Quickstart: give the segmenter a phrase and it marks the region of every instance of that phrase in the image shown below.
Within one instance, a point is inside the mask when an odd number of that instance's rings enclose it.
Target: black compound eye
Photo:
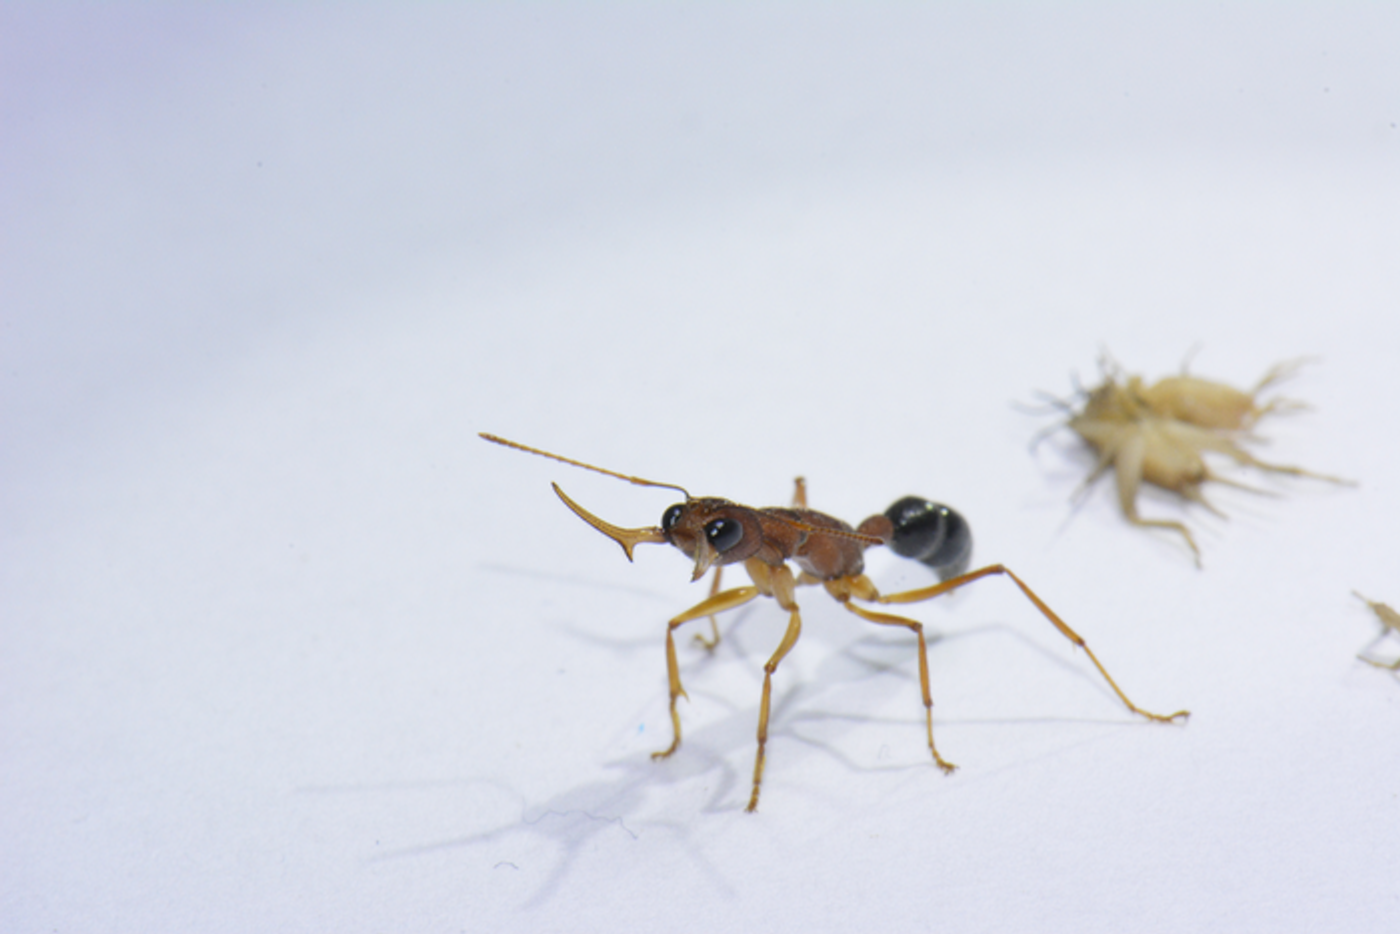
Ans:
[[[683,505],[677,504],[669,507],[663,515],[661,522],[663,531],[669,532],[675,527],[681,516],[683,509]]]
[[[704,529],[706,535],[712,547],[717,551],[722,553],[731,549],[739,543],[743,537],[743,528],[741,523],[732,519],[720,518],[707,523]]]

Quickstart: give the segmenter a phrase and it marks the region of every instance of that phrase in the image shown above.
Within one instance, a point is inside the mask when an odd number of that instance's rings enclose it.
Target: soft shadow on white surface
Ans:
[[[1175,6],[589,7],[472,5],[391,8],[12,7],[0,12],[0,289],[0,781],[4,930],[839,930],[1382,930],[1392,918],[1400,679],[1354,660],[1378,626],[1350,589],[1397,603],[1394,351],[1400,344],[1398,15],[1387,6]],[[745,815],[762,669],[787,620],[768,600],[727,615],[713,656],[680,637],[685,745],[668,761],[663,621],[704,595],[677,554],[640,547],[635,565],[558,504],[549,481],[621,526],[652,525],[675,497],[481,443],[488,430],[618,470],[757,505],[784,503],[803,472],[814,506],[854,522],[910,492],[948,501],[972,519],[980,562],[1006,562],[1073,624],[1139,705],[1194,713],[1185,727],[1141,723],[1005,579],[909,609],[928,625],[938,745],[962,769],[946,778],[927,760],[912,639],[854,620],[818,592],[803,590],[804,636],[778,672],[762,809]],[[1173,372],[1195,346],[1194,371],[1246,386],[1279,359],[1318,356],[1286,389],[1313,408],[1266,422],[1266,458],[1360,479],[1360,488],[1263,480],[1277,498],[1214,492],[1228,520],[1148,494],[1145,513],[1186,518],[1198,533],[1203,571],[1174,539],[1126,527],[1105,484],[1070,506],[1088,460],[1064,432],[1027,449],[1048,422],[1014,407],[1094,378],[1101,350],[1150,378]],[[870,573],[886,592],[930,583],[922,567],[872,552]]]

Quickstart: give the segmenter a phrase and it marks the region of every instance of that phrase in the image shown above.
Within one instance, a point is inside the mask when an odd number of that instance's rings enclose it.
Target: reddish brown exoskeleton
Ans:
[[[686,499],[664,511],[660,526],[631,529],[619,528],[590,513],[553,484],[557,496],[580,518],[620,545],[630,561],[637,544],[672,544],[693,561],[692,581],[699,580],[712,566],[717,572],[709,597],[669,621],[665,640],[673,739],[669,747],[653,754],[654,759],[671,756],[682,742],[677,702],[685,693],[680,678],[674,633],[683,623],[734,609],[760,596],[772,597],[790,614],[786,633],[765,665],[759,715],[756,759],[748,812],[757,808],[763,774],[770,709],[772,675],[800,637],[801,619],[795,595],[798,586],[820,584],[843,608],[870,622],[907,628],[917,636],[919,655],[919,674],[929,747],[936,764],[947,773],[956,769],[935,748],[932,726],[932,704],[925,636],[922,623],[902,616],[872,611],[853,603],[898,604],[926,601],[988,575],[1006,574],[1057,629],[1086,655],[1129,710],[1150,720],[1166,722],[1189,716],[1185,710],[1164,717],[1139,708],[1126,696],[1082,639],[1013,572],[998,564],[965,573],[971,553],[972,537],[965,519],[947,507],[911,496],[900,500],[883,514],[872,516],[856,527],[807,507],[804,481],[798,478],[793,507],[753,508],[715,497],[693,497],[681,486],[633,477],[483,433],[485,440],[641,485],[678,490]],[[884,544],[903,556],[916,558],[934,569],[943,581],[937,585],[883,596],[863,572],[863,551]],[[742,562],[752,584],[719,591],[719,568]]]

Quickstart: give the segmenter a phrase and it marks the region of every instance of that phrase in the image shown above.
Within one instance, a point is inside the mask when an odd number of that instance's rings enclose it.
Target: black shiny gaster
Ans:
[[[890,547],[898,554],[918,560],[930,567],[944,580],[963,573],[969,565],[972,551],[972,537],[969,525],[959,513],[947,506],[917,497],[901,498],[884,512],[893,524],[894,532]]]

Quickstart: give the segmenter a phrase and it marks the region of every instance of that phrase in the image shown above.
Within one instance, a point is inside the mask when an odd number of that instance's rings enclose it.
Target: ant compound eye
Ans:
[[[967,568],[972,552],[972,535],[967,522],[959,513],[944,505],[915,497],[904,497],[884,512],[895,528],[890,547],[898,554],[918,560],[930,567],[944,580],[961,573]]]
[[[675,526],[679,520],[683,510],[682,505],[678,504],[669,507],[663,515],[661,522],[663,531],[670,532]]]
[[[728,551],[738,544],[743,537],[743,525],[737,521],[723,518],[713,520],[706,525],[704,531],[710,543],[715,550],[721,553]]]

